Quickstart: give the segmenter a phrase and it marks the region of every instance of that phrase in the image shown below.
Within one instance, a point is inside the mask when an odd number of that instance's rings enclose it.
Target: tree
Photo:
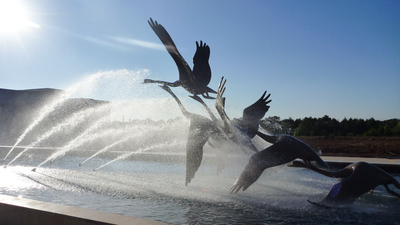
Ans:
[[[271,133],[274,134],[288,134],[296,136],[384,136],[400,135],[400,119],[392,119],[383,121],[379,121],[372,118],[366,120],[362,119],[344,118],[341,122],[326,115],[321,118],[306,117],[302,119],[293,120],[292,118],[280,120],[280,117],[275,116],[269,117],[262,121],[261,125]]]

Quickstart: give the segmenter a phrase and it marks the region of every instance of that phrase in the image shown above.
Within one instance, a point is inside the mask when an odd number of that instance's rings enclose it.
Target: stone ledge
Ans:
[[[3,195],[0,195],[0,225],[44,225],[42,224],[51,225],[100,225],[108,225],[112,224],[119,225],[166,225],[168,223],[140,218],[131,217],[127,216],[104,212],[97,211],[75,207],[49,203],[38,201]]]

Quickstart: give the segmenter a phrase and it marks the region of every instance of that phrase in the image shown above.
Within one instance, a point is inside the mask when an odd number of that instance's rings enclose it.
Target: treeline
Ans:
[[[366,120],[362,119],[351,119],[344,118],[341,122],[326,115],[324,117],[320,118],[305,117],[304,119],[298,119],[294,120],[291,118],[281,120],[279,116],[274,116],[266,118],[261,121],[260,126],[272,134],[288,134],[296,136],[400,136],[400,119],[393,119],[382,121],[376,120],[372,118]]]

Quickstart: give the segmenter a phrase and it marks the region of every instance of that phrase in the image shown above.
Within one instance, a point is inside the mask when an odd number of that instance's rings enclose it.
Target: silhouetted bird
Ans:
[[[236,194],[241,189],[245,190],[259,178],[265,169],[293,161],[294,159],[299,158],[303,159],[306,164],[309,165],[311,161],[315,161],[320,165],[329,168],[329,167],[318,155],[311,147],[297,139],[289,135],[275,135],[273,136],[262,133],[258,131],[259,122],[265,114],[269,108],[268,104],[271,100],[267,101],[270,95],[265,98],[264,97],[266,93],[255,103],[244,110],[242,119],[236,124],[232,124],[227,115],[224,108],[225,104],[225,98],[222,96],[226,89],[224,86],[227,81],[222,78],[219,85],[216,103],[216,107],[219,114],[224,123],[226,133],[231,135],[235,140],[239,133],[241,134],[246,133],[250,137],[257,135],[264,140],[272,144],[271,146],[263,150],[252,155],[244,170],[229,191]],[[235,127],[239,127],[239,129],[235,129]]]
[[[188,185],[193,178],[195,174],[199,168],[203,157],[203,148],[211,136],[220,135],[221,133],[216,124],[210,119],[200,115],[188,112],[184,107],[178,98],[171,90],[166,84],[159,86],[166,91],[175,99],[179,106],[183,114],[186,118],[190,120],[190,124],[188,137],[186,147],[186,172],[185,185]]]
[[[320,169],[312,165],[309,168],[321,174],[330,177],[339,178],[343,179],[339,183],[335,184],[331,189],[329,193],[321,203],[308,202],[315,204],[325,206],[338,206],[351,204],[360,196],[374,189],[379,185],[383,185],[389,193],[399,198],[400,198],[400,194],[399,194],[388,188],[388,184],[393,184],[396,188],[400,190],[400,183],[396,179],[386,172],[375,166],[366,162],[358,162],[351,164],[340,170],[336,171],[328,171]]]
[[[259,178],[265,169],[283,164],[288,163],[298,158],[303,160],[307,166],[311,165],[310,161],[315,161],[321,166],[328,168],[329,167],[319,156],[313,149],[303,142],[290,135],[276,135],[270,136],[257,131],[256,134],[266,141],[273,144],[271,146],[253,155],[243,171],[230,190],[231,193],[236,193],[243,188],[243,192]]]
[[[219,83],[217,99],[215,105],[216,108],[223,122],[224,126],[225,133],[229,135],[232,141],[233,141],[241,146],[245,146],[253,151],[253,153],[258,151],[254,145],[251,140],[256,134],[259,128],[260,121],[264,116],[271,106],[267,105],[273,100],[268,100],[271,94],[268,94],[265,98],[266,90],[258,101],[243,110],[243,114],[241,118],[237,119],[235,118],[231,121],[226,114],[225,109],[225,98],[222,96],[225,90],[224,86],[226,82],[222,76],[220,83]]]
[[[210,97],[208,93],[218,93],[207,86],[211,79],[211,70],[209,64],[210,50],[209,46],[204,43],[201,40],[200,43],[196,42],[197,49],[195,54],[193,58],[193,72],[191,69],[183,57],[182,57],[172,39],[168,33],[163,26],[150,18],[148,22],[151,27],[156,34],[164,45],[171,56],[175,62],[178,68],[179,74],[179,79],[173,83],[169,82],[147,79],[145,79],[143,83],[156,83],[165,84],[169,86],[174,87],[181,86],[193,95],[197,95],[201,94],[205,98],[214,99],[216,98]]]
[[[186,148],[186,177],[185,184],[188,185],[193,178],[201,163],[203,155],[203,147],[208,142],[211,146],[215,148],[210,142],[210,140],[215,144],[224,141],[232,141],[236,143],[241,147],[243,151],[248,152],[247,149],[254,150],[250,153],[258,152],[251,140],[251,138],[255,136],[243,131],[246,129],[236,129],[237,124],[235,127],[236,135],[228,135],[224,130],[224,126],[221,120],[217,120],[211,111],[198,95],[193,97],[195,100],[200,102],[207,110],[212,120],[203,116],[188,112],[177,97],[165,83],[162,88],[174,97],[180,108],[184,116],[190,120],[190,125],[188,138]],[[265,92],[262,97],[257,102],[245,109],[242,124],[246,124],[246,121],[254,127],[254,123],[257,123],[257,130],[259,122],[268,110],[269,106],[266,105],[271,101],[267,101],[269,94],[265,99]],[[218,161],[217,173],[223,169],[224,165],[224,159],[221,157]],[[260,118],[257,122],[256,118]]]

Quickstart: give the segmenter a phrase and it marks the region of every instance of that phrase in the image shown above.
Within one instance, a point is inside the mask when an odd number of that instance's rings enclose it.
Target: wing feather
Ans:
[[[197,47],[195,54],[193,58],[193,71],[196,82],[202,84],[206,86],[208,85],[211,79],[211,69],[209,64],[210,50],[209,46],[201,41],[200,40],[200,45],[197,41],[196,43],[196,47]]]
[[[177,48],[171,37],[164,27],[156,21],[154,21],[151,17],[148,22],[150,26],[159,38],[166,48],[166,49],[171,56],[175,62],[178,68],[179,72],[179,80],[184,81],[188,81],[195,82],[195,79],[193,73],[191,69],[183,57],[182,57]]]

